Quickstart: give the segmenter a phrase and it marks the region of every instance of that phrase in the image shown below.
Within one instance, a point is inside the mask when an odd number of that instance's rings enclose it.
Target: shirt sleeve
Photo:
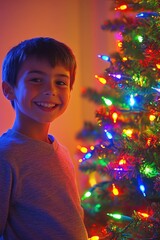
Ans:
[[[11,194],[12,178],[12,171],[10,166],[7,162],[2,159],[0,159],[0,236],[3,235],[3,234],[7,220],[9,209],[10,198]]]

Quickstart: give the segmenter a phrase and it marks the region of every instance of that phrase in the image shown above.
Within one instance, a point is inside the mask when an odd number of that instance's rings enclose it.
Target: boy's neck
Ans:
[[[50,143],[50,139],[49,141],[48,137],[49,123],[48,125],[44,124],[36,124],[36,126],[27,126],[25,125],[24,127],[20,125],[15,122],[12,128],[12,130],[14,130],[19,132],[33,139],[43,141],[49,143]]]

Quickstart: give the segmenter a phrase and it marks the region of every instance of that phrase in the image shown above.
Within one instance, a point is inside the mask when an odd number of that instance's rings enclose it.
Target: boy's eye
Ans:
[[[58,80],[56,81],[57,85],[62,86],[67,86],[68,85],[67,82],[66,82],[62,80]]]
[[[36,83],[41,83],[42,81],[42,79],[38,78],[33,78],[29,81]]]

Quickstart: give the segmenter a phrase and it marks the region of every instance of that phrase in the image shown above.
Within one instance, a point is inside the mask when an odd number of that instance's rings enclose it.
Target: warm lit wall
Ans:
[[[94,106],[81,98],[80,93],[83,86],[94,86],[95,83],[94,74],[100,73],[104,70],[105,66],[97,57],[97,54],[102,53],[107,54],[113,51],[113,37],[100,29],[100,26],[106,18],[110,17],[111,13],[109,9],[110,0],[26,0],[28,1],[22,0],[0,0],[0,21],[1,25],[0,38],[0,66],[6,53],[13,45],[14,45],[25,39],[40,36],[49,36],[66,43],[68,45],[72,48],[76,56],[78,65],[76,81],[68,110],[58,119],[51,125],[50,132],[54,135],[64,144],[69,148],[73,157],[77,143],[75,140],[75,136],[78,130],[82,128],[83,122],[86,119],[94,119]],[[0,88],[0,135],[9,128],[11,127],[14,119],[14,112],[11,107],[9,102],[4,97]]]
[[[25,1],[21,0],[7,0],[3,1],[0,1],[0,20],[1,24],[0,41],[0,63],[8,49],[22,40],[34,37],[41,36],[49,36],[57,39],[68,44],[72,48],[74,52],[77,57],[77,61],[79,61],[79,50],[80,52],[79,33],[78,29],[79,27],[79,0],[68,0],[70,1],[62,0],[29,0]],[[80,126],[80,119],[81,111],[80,100],[78,92],[80,85],[79,78],[79,74],[77,74],[77,80],[75,90],[77,93],[71,103],[73,111],[70,111],[64,115],[63,119],[57,121],[55,128],[55,134],[57,135],[72,148],[72,144],[69,143],[73,140],[73,132],[76,131],[77,126]],[[12,125],[14,114],[11,108],[9,103],[3,98],[1,93],[0,99],[1,103],[0,114],[1,117],[0,132],[2,132]],[[74,112],[74,121],[72,120],[73,114]],[[68,132],[69,133],[68,140],[67,138]],[[67,130],[70,128],[70,131]]]

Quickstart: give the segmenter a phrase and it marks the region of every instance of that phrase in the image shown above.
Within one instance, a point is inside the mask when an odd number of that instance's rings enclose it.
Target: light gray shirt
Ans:
[[[55,140],[50,144],[41,141],[35,140],[12,130],[10,130],[1,136],[0,141],[0,236],[3,236],[5,240],[84,240],[88,239],[85,227],[83,221],[83,212],[80,204],[80,200],[76,184],[75,177],[74,168],[67,149]]]

